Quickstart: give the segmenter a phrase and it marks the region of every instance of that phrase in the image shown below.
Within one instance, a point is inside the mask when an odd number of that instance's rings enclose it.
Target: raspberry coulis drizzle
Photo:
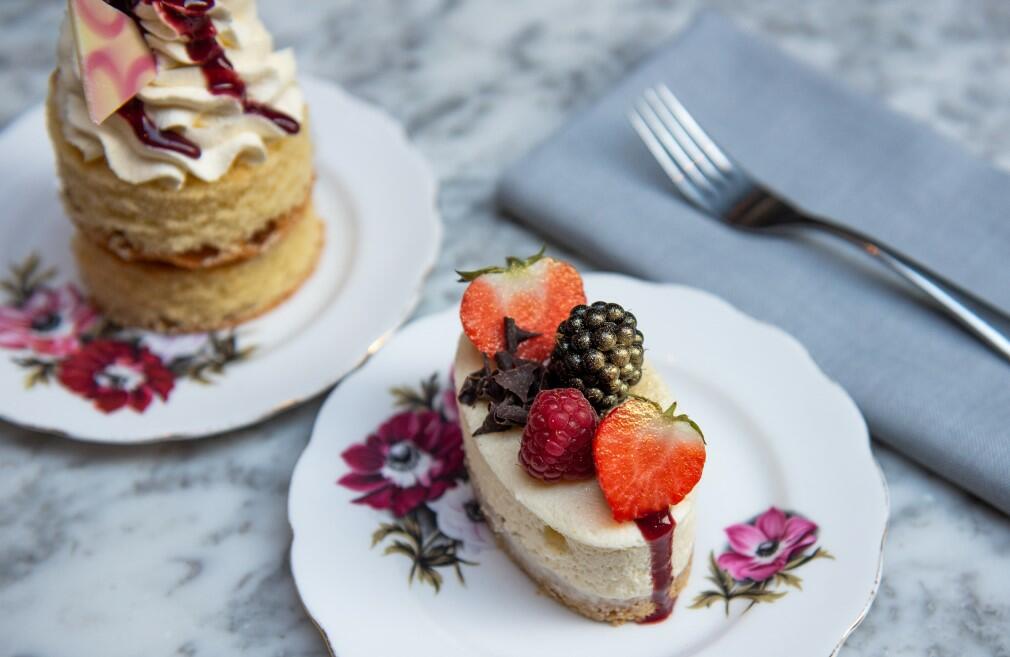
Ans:
[[[135,97],[122,106],[118,111],[118,115],[128,122],[139,140],[146,145],[155,148],[174,151],[191,158],[196,159],[201,156],[201,148],[177,132],[158,128],[153,121],[147,114],[143,103],[140,99]]]
[[[141,1],[154,6],[159,15],[181,35],[187,38],[187,54],[201,68],[207,83],[207,88],[212,94],[231,96],[240,102],[245,113],[258,115],[270,121],[286,133],[293,134],[300,132],[300,123],[288,115],[249,98],[246,85],[217,40],[218,31],[208,13],[215,5],[214,0],[104,0],[110,5],[131,16],[140,24],[133,10]],[[142,101],[135,97],[118,112],[127,121],[140,141],[152,147],[174,151],[195,159],[202,155],[199,147],[177,132],[160,130],[146,114]]]
[[[676,523],[669,510],[651,514],[635,520],[638,527],[650,550],[651,566],[651,575],[653,583],[652,600],[656,610],[641,623],[652,623],[664,620],[671,615],[675,601],[669,596],[673,583],[672,560],[672,547]]]

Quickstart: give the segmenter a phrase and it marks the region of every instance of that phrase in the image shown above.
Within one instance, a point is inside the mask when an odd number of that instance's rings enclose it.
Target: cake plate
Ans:
[[[456,468],[460,449],[455,406],[447,379],[459,332],[459,316],[454,309],[414,322],[394,337],[385,349],[331,394],[318,417],[310,442],[297,465],[290,488],[289,515],[294,534],[290,564],[305,607],[339,657],[410,654],[414,657],[523,657],[552,654],[635,657],[833,655],[866,614],[878,588],[888,509],[887,486],[871,453],[867,426],[849,395],[821,372],[803,347],[783,331],[753,319],[708,293],[685,287],[647,283],[619,275],[591,274],[584,278],[589,299],[615,301],[634,312],[646,337],[647,359],[667,381],[682,410],[703,426],[708,443],[708,461],[697,494],[697,534],[691,578],[670,619],[659,624],[611,626],[586,620],[546,596],[498,549],[474,511],[472,490]],[[754,569],[761,549],[773,566]]]
[[[417,304],[423,282],[437,259],[442,229],[436,205],[437,181],[429,165],[409,142],[402,127],[384,112],[325,81],[305,77],[302,87],[316,120],[312,126],[317,162],[316,209],[326,225],[326,243],[314,274],[296,294],[267,315],[229,331],[175,337],[144,332],[103,329],[98,339],[93,337],[100,319],[86,304],[69,249],[72,228],[60,205],[54,164],[41,106],[29,111],[0,134],[0,198],[5,206],[0,238],[0,419],[41,431],[87,441],[121,444],[199,438],[253,424],[327,389],[379,349]]]

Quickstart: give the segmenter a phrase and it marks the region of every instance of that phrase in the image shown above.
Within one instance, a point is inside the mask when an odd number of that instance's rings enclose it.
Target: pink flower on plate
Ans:
[[[393,416],[377,428],[364,443],[353,445],[342,453],[342,457],[353,471],[340,478],[338,483],[363,495],[354,499],[355,503],[367,505],[380,510],[389,509],[399,518],[425,503],[440,498],[463,473],[462,437],[458,425],[445,421],[439,413],[432,411],[407,411]]]
[[[84,302],[81,295],[73,285],[69,284],[57,289],[38,288],[22,306],[0,306],[0,348],[30,350],[38,354],[59,357],[66,356],[80,348],[80,335],[96,324],[98,313]]]
[[[751,580],[757,582],[765,581],[784,569],[791,559],[818,540],[816,534],[818,528],[816,524],[799,515],[787,515],[777,508],[771,507],[752,522],[733,525],[725,529],[730,545],[730,550],[720,555],[717,560],[718,565],[738,581]]]

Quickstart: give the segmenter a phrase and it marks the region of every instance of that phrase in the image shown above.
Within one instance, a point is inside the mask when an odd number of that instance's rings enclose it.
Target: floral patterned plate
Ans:
[[[408,142],[402,128],[382,112],[321,80],[305,79],[303,86],[314,115],[333,119],[313,123],[317,160],[316,207],[326,223],[326,247],[316,271],[298,294],[261,319],[227,332],[173,337],[117,328],[89,307],[77,281],[69,247],[72,228],[59,203],[52,156],[45,129],[43,108],[28,112],[0,136],[0,196],[6,208],[0,224],[0,418],[35,429],[89,441],[133,443],[172,438],[197,438],[250,424],[325,390],[377,349],[416,305],[423,279],[434,264],[440,243],[441,226],[436,207],[436,180],[427,164]]]
[[[749,318],[708,293],[682,287],[652,284],[616,275],[590,274],[585,279],[589,297],[616,301],[634,311],[647,336],[648,358],[669,382],[683,409],[703,425],[708,441],[708,464],[698,491],[698,524],[693,573],[671,619],[660,624],[612,627],[583,619],[542,594],[494,545],[465,477],[456,407],[447,379],[459,329],[458,314],[452,310],[413,323],[392,339],[384,350],[333,392],[319,415],[311,441],[294,471],[288,511],[294,532],[291,565],[304,605],[338,656],[409,655],[416,657],[524,657],[553,654],[622,657],[833,655],[867,611],[878,587],[888,506],[886,486],[871,454],[866,426],[852,400],[820,371],[800,344],[780,330]]]

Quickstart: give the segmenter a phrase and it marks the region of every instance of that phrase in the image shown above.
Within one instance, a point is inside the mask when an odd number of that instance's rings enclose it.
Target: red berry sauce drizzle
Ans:
[[[177,132],[158,128],[153,121],[147,114],[143,102],[135,96],[118,110],[118,114],[129,123],[138,139],[144,144],[153,148],[175,151],[193,159],[198,159],[201,155],[201,148]]]
[[[141,1],[154,6],[159,15],[181,35],[187,37],[187,51],[191,59],[200,66],[206,80],[208,90],[214,95],[228,95],[240,101],[245,112],[263,117],[288,134],[297,134],[300,130],[299,122],[286,114],[249,98],[246,85],[231,63],[217,39],[217,30],[208,14],[216,0],[104,0],[110,5],[132,17],[140,24],[133,10]],[[160,130],[146,114],[142,101],[136,98],[119,110],[119,115],[127,121],[140,141],[148,146],[176,152],[195,159],[201,156],[200,148],[177,132]]]
[[[652,600],[656,610],[641,623],[654,623],[667,619],[672,612],[675,602],[669,595],[673,584],[672,559],[672,546],[676,523],[668,510],[641,517],[635,521],[650,550],[653,587]]]

